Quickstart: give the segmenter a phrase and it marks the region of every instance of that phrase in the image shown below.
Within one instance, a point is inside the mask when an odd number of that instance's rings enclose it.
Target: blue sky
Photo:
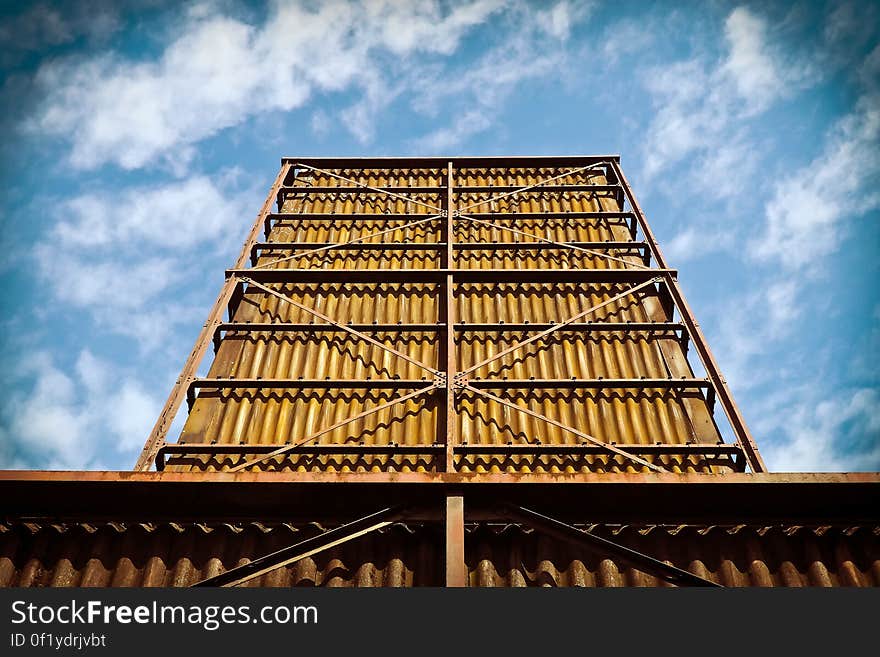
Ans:
[[[880,28],[880,4],[868,2],[736,3],[546,2],[487,0],[465,3],[180,3],[144,0],[132,3],[4,3],[0,20],[0,125],[2,329],[0,347],[5,386],[0,405],[0,468],[130,469],[277,171],[281,155],[618,154],[667,257],[680,271],[681,284],[772,470],[880,470]]]

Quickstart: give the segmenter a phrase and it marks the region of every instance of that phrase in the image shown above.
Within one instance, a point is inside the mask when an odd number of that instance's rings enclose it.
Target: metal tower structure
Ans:
[[[879,585],[878,474],[769,474],[748,427],[620,166],[617,155],[552,157],[286,158],[131,473],[5,473],[0,490],[18,492],[5,533],[17,541],[0,578],[22,585],[63,582],[85,585],[523,585]],[[45,545],[65,545],[79,536],[82,556],[59,561]],[[185,401],[189,411],[180,437],[169,439],[170,426]],[[81,534],[98,521],[118,523],[98,537]],[[213,346],[214,359],[203,376],[203,361]],[[50,534],[61,518],[67,534]]]

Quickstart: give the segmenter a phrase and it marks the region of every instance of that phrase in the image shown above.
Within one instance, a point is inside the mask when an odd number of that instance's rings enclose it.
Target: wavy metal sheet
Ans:
[[[180,435],[180,442],[285,445],[402,393],[378,388],[374,390],[202,390]],[[718,443],[720,436],[702,394],[695,390],[521,390],[509,398],[604,441],[622,444]],[[675,334],[668,332],[582,332],[563,330],[477,370],[472,377],[517,379],[622,378],[677,378],[694,376]],[[345,333],[280,333],[227,332],[207,377],[319,379],[424,379],[430,374],[396,356]],[[457,219],[456,242],[540,242],[510,231],[511,227],[553,241],[630,241],[625,218],[566,218],[554,212],[621,210],[611,192],[533,190],[473,206],[467,212],[544,212],[546,219],[493,218],[503,229]],[[559,322],[628,288],[624,285],[574,284],[459,284],[456,288],[458,322]],[[440,319],[441,285],[385,284],[275,285],[276,290],[343,323],[437,323]],[[376,218],[340,220],[286,217],[272,225],[268,242],[342,242],[412,221],[384,216],[391,213],[432,214],[432,209],[376,192],[354,194],[323,192],[290,194],[282,207],[285,213],[372,213]],[[325,434],[314,444],[430,445],[438,441],[439,399],[426,395]],[[470,445],[533,442],[564,445],[582,443],[579,437],[466,392],[457,402],[460,438]],[[439,269],[440,252],[404,248],[396,250],[335,249],[295,260],[276,261],[292,252],[264,250],[256,263],[274,268],[360,269]],[[463,269],[507,269],[624,268],[625,263],[565,249],[524,248],[506,251],[458,250],[454,266]],[[615,455],[467,456],[457,458],[456,467],[463,472],[542,472],[639,471],[642,467]],[[438,468],[440,458],[430,453],[382,456],[286,456],[258,465],[263,469],[346,471],[430,471]],[[372,186],[438,186],[438,192],[412,195],[413,199],[438,206],[445,191],[445,170],[338,170],[338,174]],[[249,290],[234,317],[235,322],[311,322],[313,316],[260,290]],[[461,370],[529,336],[526,332],[486,333],[457,333],[458,366]],[[473,169],[457,171],[455,185],[531,185],[562,173],[557,169]],[[668,321],[652,287],[650,293],[627,297],[596,312],[589,321]],[[373,335],[385,344],[440,370],[440,332],[398,332]],[[729,471],[727,457],[649,457],[674,472]],[[366,240],[372,242],[431,244],[441,239],[440,220]],[[173,457],[169,469],[226,469],[243,461],[239,454],[211,457]],[[298,177],[293,187],[335,187],[349,184],[330,176],[309,172]],[[605,177],[583,172],[562,177],[552,184],[606,184]],[[457,208],[467,207],[497,192],[456,194]],[[629,263],[643,262],[631,249],[614,254]]]
[[[185,524],[116,524],[60,525],[0,524],[0,586],[40,587],[187,586],[319,532],[321,526],[264,525],[255,523],[212,526]],[[590,530],[726,586],[798,587],[803,586],[880,586],[878,528],[665,526],[645,527],[592,526]],[[597,587],[642,586],[668,586],[656,578],[623,565],[513,525],[481,525],[468,527],[466,562],[470,587],[568,586]],[[305,559],[252,580],[246,586],[324,586],[333,587],[442,585],[442,539],[438,526],[396,524],[383,531]]]

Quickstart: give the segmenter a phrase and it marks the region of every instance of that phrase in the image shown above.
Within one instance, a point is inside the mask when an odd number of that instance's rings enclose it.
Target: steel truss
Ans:
[[[441,470],[455,471],[455,456],[470,453],[603,453],[627,460],[640,467],[660,472],[664,469],[641,456],[665,454],[729,457],[728,465],[764,473],[763,460],[678,285],[677,272],[669,268],[615,156],[569,158],[527,158],[379,159],[283,159],[281,168],[208,317],[135,466],[139,470],[164,467],[167,456],[238,454],[248,458],[231,468],[236,472],[293,454],[346,453],[383,453],[383,446],[310,444],[322,435],[397,404],[433,394],[443,398],[445,410],[435,445],[417,446],[418,452],[443,454]],[[488,391],[540,388],[693,390],[712,407],[717,398],[734,431],[735,445],[613,445]],[[185,398],[191,407],[197,391],[231,389],[390,389],[408,392],[287,445],[169,444],[165,440],[172,420]],[[422,380],[379,380],[201,379],[195,375],[209,344],[217,346],[228,332],[339,332],[372,345],[425,371]],[[549,335],[569,331],[646,332],[676,340],[685,348],[692,342],[707,375],[704,379],[625,379],[519,380],[477,378],[474,374],[483,367],[524,347],[545,348],[539,341]],[[555,324],[467,324],[455,318],[455,285],[463,283],[597,283],[611,286],[611,296]],[[270,286],[292,284],[340,283],[433,284],[443,299],[437,324],[388,324],[356,325],[340,322]],[[507,446],[463,445],[457,433],[456,399],[465,394],[489,400],[557,427],[581,439],[581,445],[551,446],[528,443]],[[509,270],[455,268],[457,251],[527,250],[577,253],[608,262],[608,268]],[[400,224],[334,243],[285,243],[257,242],[261,231],[268,237],[274,221],[343,221],[351,219],[394,220]],[[436,269],[320,269],[295,267],[302,259],[322,257],[335,250],[350,253],[387,249],[418,249],[434,253]],[[629,226],[631,242],[557,242],[536,232],[501,224],[507,217],[528,221],[585,219],[618,220]],[[619,201],[619,211],[575,212],[469,212],[516,196],[549,192],[606,194]],[[405,214],[281,213],[284,198],[305,194],[362,194],[396,199],[406,204]],[[470,167],[500,165],[506,167],[565,167],[569,170],[526,186],[455,186],[454,171]],[[248,291],[260,291],[313,316],[319,323],[235,322],[232,317]],[[521,341],[457,372],[455,335],[467,332],[522,333]],[[588,321],[590,316],[610,304],[643,294],[657,295],[664,307],[667,321],[649,322]],[[428,168],[442,171],[436,186],[372,186],[338,172],[370,168]],[[386,344],[387,336],[418,330],[442,336],[440,364],[424,363]],[[499,243],[455,242],[455,227],[459,222],[504,231],[523,239]],[[395,231],[409,231],[421,225],[433,226],[441,238],[437,242],[420,244],[375,241]],[[582,174],[605,177],[607,185],[558,183],[563,177]],[[314,186],[301,174],[319,174],[338,182],[338,186]],[[258,265],[257,254],[278,256]],[[278,212],[271,212],[273,199],[278,203]],[[222,321],[227,307],[230,321]],[[676,309],[681,321],[672,321]]]
[[[605,557],[609,557],[676,586],[689,587],[723,587],[721,585],[604,537],[522,506],[509,505],[496,514],[502,519],[516,522]],[[385,508],[248,562],[193,584],[192,587],[236,587],[267,573],[384,528],[407,518],[408,509],[399,506]],[[463,495],[446,495],[443,518],[448,538],[446,545],[445,585],[461,587],[468,585],[468,571],[465,559],[464,542],[465,509]],[[413,515],[430,518],[430,511],[422,509]]]

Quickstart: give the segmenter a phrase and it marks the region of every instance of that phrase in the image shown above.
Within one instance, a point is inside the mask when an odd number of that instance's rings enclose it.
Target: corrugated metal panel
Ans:
[[[227,390],[202,390],[183,429],[180,442],[235,444],[286,444],[401,394],[391,390]],[[704,399],[698,391],[651,389],[523,390],[514,400],[607,442],[627,444],[717,443],[721,439]],[[342,333],[327,334],[227,332],[208,377],[319,379],[424,379],[428,372],[368,343]],[[675,335],[668,332],[584,333],[561,331],[477,370],[472,376],[515,379],[676,378],[693,376]],[[497,284],[457,284],[457,311],[460,322],[557,322],[625,290],[627,286],[590,284]],[[437,323],[440,319],[439,285],[385,284],[275,285],[280,292],[343,323]],[[285,218],[273,224],[268,242],[342,242],[413,220],[380,216],[389,213],[431,214],[431,209],[380,193],[320,193],[289,195],[282,209],[287,213],[372,213],[376,219]],[[631,240],[624,218],[563,218],[553,212],[621,210],[611,191],[567,191],[563,193],[536,189],[472,207],[469,212],[548,212],[541,220],[500,217],[492,221],[556,241],[598,242]],[[315,444],[430,445],[438,441],[438,400],[426,395],[325,434]],[[465,392],[458,401],[460,439],[470,444],[501,444],[540,440],[544,444],[579,444],[579,437]],[[552,472],[637,471],[643,468],[622,457],[586,455],[480,456],[459,456],[455,467],[464,472]],[[458,250],[454,267],[465,269],[512,269],[623,268],[626,264],[567,249],[529,249],[494,251]],[[269,268],[363,269],[433,269],[441,267],[440,253],[429,250],[333,250],[296,260],[269,264]],[[427,455],[286,457],[268,461],[256,467],[271,469],[350,471],[436,471],[439,459]],[[336,173],[372,186],[437,186],[439,194],[412,194],[411,199],[438,206],[445,191],[445,170],[345,170]],[[314,317],[265,293],[249,290],[234,317],[235,322],[311,322]],[[455,185],[529,185],[562,174],[562,169],[473,169],[457,171]],[[458,336],[458,368],[465,368],[528,336],[520,331],[498,334],[463,332]],[[596,312],[591,321],[667,321],[666,315],[653,291],[641,297],[630,296]],[[441,370],[439,332],[395,332],[374,337],[416,359]],[[516,233],[457,219],[456,242],[532,242]],[[366,240],[370,242],[437,242],[442,238],[439,221]],[[176,458],[169,460],[171,469],[225,469],[242,462],[239,455]],[[715,458],[654,457],[671,471],[726,471]],[[332,176],[310,172],[297,177],[294,186],[338,187],[348,184]],[[606,184],[605,177],[582,171],[558,179],[553,184]],[[456,206],[465,207],[492,194],[459,193]],[[263,251],[257,265],[270,263],[291,252]],[[639,256],[620,254],[627,262],[641,263]]]
[[[186,586],[321,531],[320,526],[266,525],[253,523],[214,526],[171,524],[37,525],[17,524],[0,525],[0,586]],[[880,586],[878,528],[658,526],[654,527],[594,527],[590,530],[727,586]],[[667,585],[654,577],[514,525],[483,525],[467,527],[469,586],[573,586],[596,587]],[[442,584],[440,531],[436,526],[396,524],[382,532],[321,553],[253,580],[249,586],[406,586]]]

